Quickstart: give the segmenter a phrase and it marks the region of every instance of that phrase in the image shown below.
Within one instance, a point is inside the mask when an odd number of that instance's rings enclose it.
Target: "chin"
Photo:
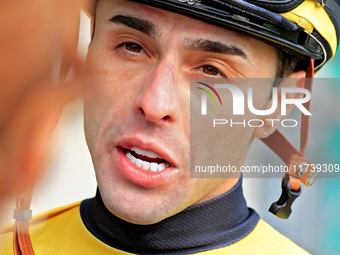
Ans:
[[[116,209],[119,209],[117,210],[110,210],[111,213],[123,220],[130,223],[140,225],[148,225],[157,223],[168,217],[165,214],[158,210],[158,212],[156,213],[149,210],[149,208],[145,208],[144,210],[140,208],[129,208],[131,209],[124,208],[124,211],[122,207]]]
[[[127,222],[140,225],[145,225],[154,224],[161,221],[169,216],[169,205],[165,206],[165,203],[161,201],[157,202],[155,198],[144,199],[141,197],[135,197],[118,195],[113,198],[104,199],[106,197],[102,197],[105,205],[108,210],[117,217]]]

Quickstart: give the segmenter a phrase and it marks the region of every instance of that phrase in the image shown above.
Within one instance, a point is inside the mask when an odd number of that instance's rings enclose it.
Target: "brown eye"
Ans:
[[[203,67],[203,72],[206,74],[215,76],[216,75],[220,74],[220,71],[216,68],[212,66],[206,65],[204,66]]]
[[[135,43],[129,42],[131,43],[126,43],[125,46],[125,48],[129,51],[133,52],[138,53],[142,51],[142,47],[139,45]]]

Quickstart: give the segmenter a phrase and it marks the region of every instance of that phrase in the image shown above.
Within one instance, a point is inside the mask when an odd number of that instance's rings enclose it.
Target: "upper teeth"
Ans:
[[[152,163],[147,161],[142,160],[135,157],[130,153],[128,152],[126,155],[130,162],[131,162],[139,167],[144,169],[146,170],[150,170],[154,172],[158,172],[162,171],[166,168],[170,166],[170,164],[166,162],[167,163],[160,163],[160,164],[153,162]],[[160,158],[158,155],[150,151],[146,151],[135,147],[134,146],[131,150],[135,152],[136,154],[146,156],[150,158]]]
[[[150,151],[146,151],[136,147],[132,147],[134,148],[129,149],[135,152],[137,154],[151,158],[162,158],[160,157],[155,153]]]

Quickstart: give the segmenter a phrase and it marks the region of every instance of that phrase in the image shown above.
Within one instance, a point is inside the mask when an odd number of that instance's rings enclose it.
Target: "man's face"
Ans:
[[[105,205],[115,215],[127,221],[138,224],[149,224],[158,222],[181,211],[191,205],[211,199],[224,193],[236,183],[237,179],[195,179],[190,177],[190,78],[216,78],[273,77],[276,70],[276,52],[274,48],[252,38],[178,14],[142,5],[134,2],[103,0],[98,3],[95,34],[89,49],[88,64],[95,72],[93,93],[85,99],[85,129],[87,142],[92,156],[99,188]],[[206,144],[204,150],[209,157],[223,158],[230,165],[241,165],[253,138],[253,127],[221,133],[220,141],[226,145],[223,154],[212,144]],[[254,103],[259,108],[266,108],[271,89],[271,83],[257,88]],[[143,162],[141,168],[131,161],[130,154]],[[141,169],[148,166],[148,161],[157,172]],[[160,158],[154,158],[156,153]]]

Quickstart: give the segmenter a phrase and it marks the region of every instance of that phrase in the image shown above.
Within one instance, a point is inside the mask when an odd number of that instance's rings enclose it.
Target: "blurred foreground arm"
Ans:
[[[0,130],[0,210],[5,200],[30,191],[37,177],[41,172],[46,153],[48,140],[58,120],[64,104],[81,95],[84,89],[84,74],[83,65],[76,55],[79,30],[80,0],[59,0],[49,1],[43,0],[21,1],[14,0],[10,1],[1,0],[0,5]],[[74,69],[73,81],[63,85],[71,67],[75,62]]]

